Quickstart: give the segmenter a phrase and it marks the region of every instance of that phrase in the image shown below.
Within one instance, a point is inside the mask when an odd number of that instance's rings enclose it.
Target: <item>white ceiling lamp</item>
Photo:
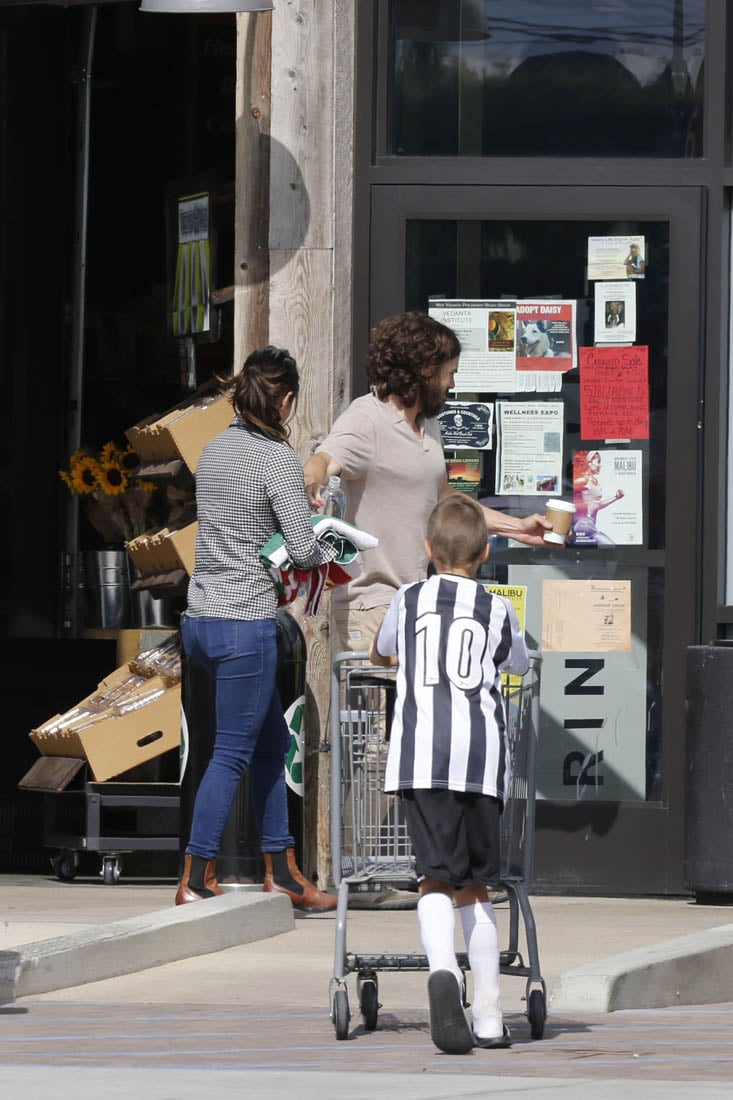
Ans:
[[[274,4],[269,0],[142,0],[140,10],[146,12],[186,14],[253,12],[273,10]]]

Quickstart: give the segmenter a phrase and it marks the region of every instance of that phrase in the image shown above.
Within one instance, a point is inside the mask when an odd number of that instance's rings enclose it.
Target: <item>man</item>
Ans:
[[[641,277],[645,272],[645,260],[641,253],[640,246],[634,243],[630,247],[629,253],[625,260],[626,274],[630,277]]]
[[[424,542],[428,519],[437,501],[450,492],[437,416],[452,388],[461,348],[456,333],[425,313],[411,312],[386,318],[374,328],[367,353],[367,374],[371,392],[352,401],[304,467],[307,496],[314,508],[320,505],[319,491],[331,475],[340,475],[347,499],[347,520],[380,538],[378,548],[363,553],[363,572],[357,579],[333,592],[333,605],[337,651],[367,651],[394,593],[404,584],[426,577],[427,563]],[[531,545],[542,545],[542,532],[551,524],[537,513],[520,519],[485,507],[486,533],[506,536]]]

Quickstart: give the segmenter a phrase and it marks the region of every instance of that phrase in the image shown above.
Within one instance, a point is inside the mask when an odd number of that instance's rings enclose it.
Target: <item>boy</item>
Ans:
[[[437,572],[426,580],[403,586],[394,596],[369,654],[374,664],[397,667],[397,693],[385,774],[385,790],[402,797],[419,882],[418,920],[429,967],[428,992],[432,1040],[439,1049],[450,1054],[466,1054],[475,1046],[485,1048],[509,1047],[512,1039],[503,1023],[500,999],[500,954],[496,922],[486,886],[496,883],[500,872],[500,816],[509,787],[510,760],[501,685],[501,671],[525,674],[530,661],[512,604],[487,592],[474,579],[489,550],[484,515],[477,502],[459,492],[443,497],[429,517],[425,549]],[[463,1009],[463,975],[456,959],[454,901],[460,915],[473,982],[472,1028]]]

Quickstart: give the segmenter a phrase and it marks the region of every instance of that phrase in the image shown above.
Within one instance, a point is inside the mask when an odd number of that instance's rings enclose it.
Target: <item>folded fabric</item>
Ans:
[[[305,614],[317,615],[324,590],[346,584],[361,573],[360,551],[378,546],[378,539],[344,520],[329,516],[313,515],[311,522],[317,541],[332,552],[332,561],[307,570],[293,565],[281,533],[275,534],[259,551],[259,558],[274,580],[278,593],[278,606],[283,606],[294,601],[302,591],[306,597]]]

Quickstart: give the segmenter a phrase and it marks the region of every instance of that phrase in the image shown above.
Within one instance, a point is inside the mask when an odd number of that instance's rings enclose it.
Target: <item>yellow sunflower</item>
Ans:
[[[132,446],[128,445],[128,447],[123,451],[118,452],[117,459],[126,471],[131,474],[140,465],[140,461],[139,457]]]
[[[119,450],[114,441],[109,441],[100,449],[99,458],[100,463],[107,463],[115,461],[119,461]]]
[[[116,496],[125,492],[128,487],[129,475],[122,465],[114,459],[99,462],[99,473],[97,479],[97,486],[105,495]]]
[[[72,492],[81,495],[89,494],[99,487],[100,465],[89,453],[77,451],[72,457],[69,474],[60,470],[60,475]]]

